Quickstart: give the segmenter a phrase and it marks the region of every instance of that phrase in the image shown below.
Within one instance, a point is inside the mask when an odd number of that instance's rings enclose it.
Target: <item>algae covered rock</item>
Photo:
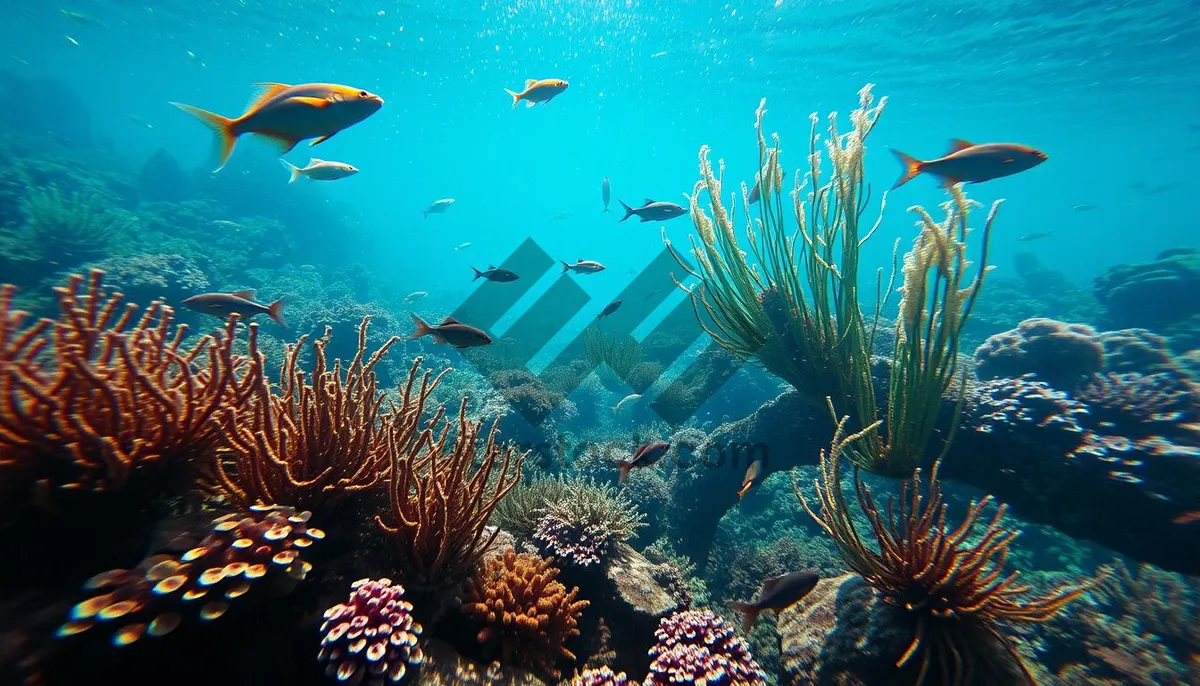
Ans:
[[[1094,293],[1105,308],[1107,323],[1116,328],[1157,328],[1200,313],[1200,298],[1195,297],[1200,291],[1200,251],[1192,248],[1175,248],[1160,252],[1151,263],[1117,265],[1095,278]]]
[[[977,374],[981,379],[1015,378],[1032,373],[1059,389],[1068,390],[1076,387],[1104,368],[1104,349],[1097,340],[1097,333],[1092,327],[1081,324],[1071,324],[1043,318],[1032,318],[1021,322],[1016,329],[991,336],[975,352]]]

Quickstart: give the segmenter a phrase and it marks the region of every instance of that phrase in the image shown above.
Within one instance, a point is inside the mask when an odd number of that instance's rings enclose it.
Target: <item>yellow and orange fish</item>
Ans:
[[[1004,143],[976,144],[960,139],[952,139],[949,152],[941,158],[923,161],[896,150],[891,151],[905,168],[902,175],[892,188],[893,191],[922,173],[932,174],[942,180],[942,186],[947,188],[959,182],[976,183],[1015,174],[1037,166],[1049,158],[1045,153],[1025,145]]]
[[[528,107],[532,107],[539,103],[547,103],[570,86],[566,81],[559,79],[530,79],[525,82],[524,90],[519,93],[506,89],[505,90],[513,99],[512,106],[514,110],[520,101],[525,100]]]
[[[278,146],[281,154],[288,152],[300,141],[315,138],[311,145],[316,145],[330,138],[340,131],[366,119],[383,105],[383,99],[365,90],[343,85],[319,83],[292,85],[277,83],[257,83],[260,90],[252,99],[245,113],[232,119],[188,105],[175,102],[170,103],[194,116],[214,131],[220,147],[220,165],[213,171],[220,171],[226,164],[234,149],[238,137],[247,133],[262,135]]]

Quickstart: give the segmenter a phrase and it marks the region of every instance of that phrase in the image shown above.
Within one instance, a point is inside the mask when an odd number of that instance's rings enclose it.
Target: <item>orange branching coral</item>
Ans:
[[[244,509],[257,502],[317,510],[349,494],[376,487],[386,476],[389,465],[384,436],[384,395],[378,388],[375,368],[397,338],[393,337],[371,355],[366,355],[368,316],[360,324],[357,354],[344,369],[340,359],[329,370],[325,352],[331,332],[314,342],[314,366],[309,380],[298,365],[307,336],[286,347],[280,375],[280,390],[273,393],[266,379],[261,379],[248,406],[227,408],[220,419],[225,454],[210,461],[204,468],[203,488]],[[424,384],[415,397],[406,392],[400,412],[419,411],[436,382]],[[418,368],[414,364],[409,379],[409,391]]]
[[[455,432],[451,443],[451,421],[445,421],[439,433],[446,407],[441,406],[421,430],[420,412],[401,409],[392,414],[387,425],[386,443],[390,457],[388,519],[376,515],[377,524],[391,537],[406,584],[427,588],[448,588],[461,582],[476,565],[483,551],[490,545],[500,530],[486,531],[486,523],[498,503],[519,483],[524,456],[511,445],[497,443],[497,430],[494,424],[481,447],[478,438],[483,423],[469,421],[466,416],[467,398],[462,399]],[[421,388],[427,384],[430,373],[426,372]]]
[[[137,305],[122,305],[122,294],[103,295],[101,270],[92,270],[83,294],[84,276],[71,275],[66,286],[55,289],[60,316],[27,325],[28,313],[12,309],[13,285],[0,286],[0,492],[33,494],[38,499],[64,492],[97,492],[125,490],[147,473],[164,474],[161,468],[181,466],[214,450],[218,441],[212,418],[224,409],[241,406],[262,378],[261,367],[233,354],[236,317],[228,322],[223,335],[204,336],[185,347],[186,326],[172,327],[173,310],[157,300],[136,317]],[[253,330],[248,343],[252,358],[258,358]]]
[[[1000,525],[1007,508],[1002,504],[977,536],[975,530],[992,496],[971,503],[962,522],[954,529],[948,522],[938,479],[939,462],[934,464],[924,498],[920,493],[920,469],[902,486],[899,498],[889,497],[885,513],[881,512],[855,468],[854,481],[858,502],[870,524],[878,550],[864,542],[855,526],[841,488],[840,464],[844,448],[875,427],[846,437],[846,417],[839,422],[830,451],[820,453],[821,478],[814,481],[820,512],[813,511],[793,479],[794,492],[810,516],[832,537],[845,563],[876,589],[886,600],[910,612],[917,626],[912,642],[896,664],[902,668],[919,654],[921,658],[918,685],[937,672],[943,684],[972,684],[977,664],[997,655],[1008,655],[1009,665],[1033,682],[1001,623],[1045,623],[1095,583],[1064,587],[1045,595],[1031,595],[1029,587],[1017,583],[1018,571],[1005,575],[1004,566],[1010,544],[1019,533]]]
[[[563,659],[575,661],[576,655],[562,645],[568,638],[579,635],[578,622],[583,610],[589,605],[588,601],[575,599],[579,589],[575,588],[568,592],[563,584],[555,580],[560,570],[552,566],[549,561],[530,554],[518,554],[510,549],[502,556],[493,557],[475,576],[467,580],[462,611],[481,627],[476,639],[503,663],[537,669],[556,681],[561,675],[556,663]]]

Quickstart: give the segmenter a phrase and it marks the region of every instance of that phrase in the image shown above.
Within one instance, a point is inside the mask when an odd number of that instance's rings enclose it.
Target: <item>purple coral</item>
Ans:
[[[423,627],[414,621],[411,613],[413,606],[402,598],[404,588],[386,578],[374,580],[364,578],[352,583],[352,591],[347,603],[335,605],[325,612],[321,631],[325,633],[318,658],[327,663],[326,674],[343,681],[379,686],[403,680],[409,665],[419,665],[423,660],[423,654],[417,643]]]
[[[766,676],[752,656],[748,646],[723,619],[707,611],[691,610],[677,613],[661,620],[655,634],[659,642],[648,652],[653,659],[645,684],[651,686],[686,683],[702,683],[711,686],[758,686],[765,683]]]
[[[107,591],[75,605],[68,620],[57,632],[61,638],[80,634],[100,624],[113,627],[112,644],[119,647],[134,643],[144,635],[155,637],[166,635],[180,625],[185,614],[195,612],[201,621],[212,621],[227,613],[229,602],[250,593],[261,579],[281,578],[303,579],[312,567],[301,556],[312,543],[325,537],[321,530],[307,526],[311,512],[297,513],[290,507],[258,505],[248,515],[230,514],[212,520],[198,544],[195,536],[186,533],[172,541],[168,547],[188,549],[181,554],[161,554],[148,557],[133,569],[114,569],[92,577],[84,588]]]
[[[549,513],[539,520],[533,538],[539,542],[544,551],[577,566],[588,566],[601,562],[613,537],[613,533],[600,524],[589,524],[585,522],[572,523]]]
[[[570,686],[622,686],[629,683],[627,676],[624,672],[615,673],[607,666],[603,666],[599,668],[587,669],[577,675],[570,681]]]

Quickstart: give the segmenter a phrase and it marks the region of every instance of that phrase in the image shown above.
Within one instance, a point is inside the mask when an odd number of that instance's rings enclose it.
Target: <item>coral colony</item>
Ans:
[[[707,611],[689,610],[662,619],[655,634],[659,642],[649,651],[652,661],[646,686],[659,686],[688,683],[715,686],[751,686],[765,683],[766,675],[752,657],[747,643],[721,618]]]
[[[377,686],[402,680],[406,674],[409,666],[418,665],[423,661],[423,654],[417,643],[423,628],[412,617],[412,605],[402,599],[404,588],[384,577],[378,580],[361,579],[353,583],[350,598],[346,603],[336,605],[325,611],[321,631],[323,635],[318,659],[329,664],[325,674],[337,677],[338,681]]]

